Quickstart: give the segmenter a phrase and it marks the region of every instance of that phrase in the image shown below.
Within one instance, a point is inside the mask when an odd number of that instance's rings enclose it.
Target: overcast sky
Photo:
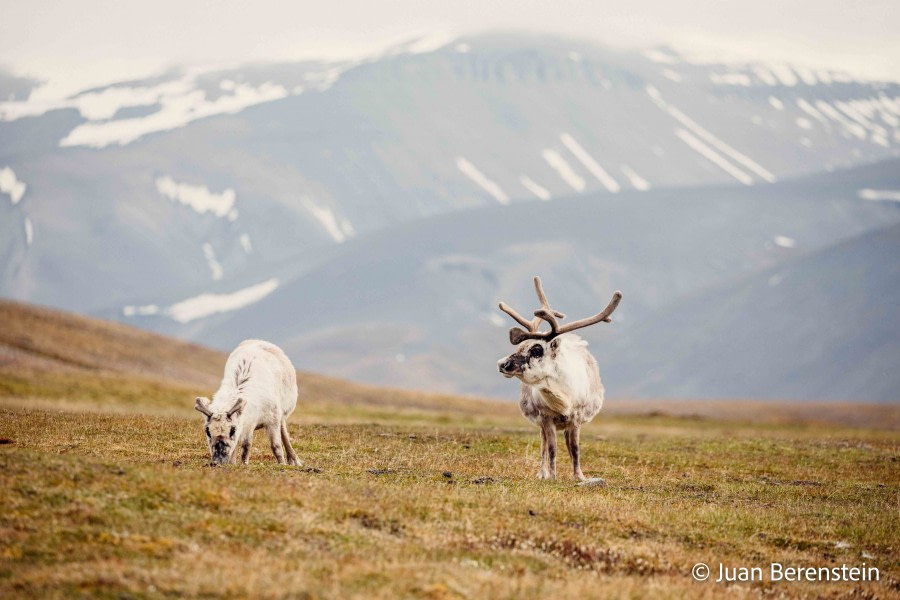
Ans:
[[[29,74],[73,86],[99,83],[136,75],[147,75],[166,66],[189,63],[239,62],[248,60],[353,57],[423,34],[462,34],[496,29],[559,33],[616,46],[641,46],[668,43],[677,48],[770,60],[787,60],[808,66],[837,68],[860,76],[900,80],[900,0],[697,0],[689,3],[671,0],[583,1],[545,0],[485,0],[464,3],[447,0],[340,0],[331,2],[146,0],[142,1],[83,0],[68,3],[56,0],[0,0],[0,65],[19,74]]]

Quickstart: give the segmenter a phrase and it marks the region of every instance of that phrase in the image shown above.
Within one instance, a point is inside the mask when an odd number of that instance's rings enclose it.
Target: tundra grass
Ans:
[[[200,416],[191,409],[194,396],[212,394],[220,376],[225,354],[118,325],[0,300],[0,593],[0,598],[164,598],[168,597],[353,598],[465,598],[900,597],[900,407],[886,406],[660,402],[630,409],[616,397],[582,434],[582,460],[586,475],[604,477],[606,487],[574,487],[565,453],[559,460],[560,481],[538,481],[539,435],[510,404],[454,396],[375,388],[301,372],[300,405],[289,426],[303,467],[278,467],[258,431],[250,466],[209,467]],[[717,566],[766,568],[773,562],[809,567],[876,566],[879,582],[697,582],[690,577],[693,565]]]
[[[663,417],[601,417],[586,429],[582,441],[586,474],[606,478],[605,487],[575,487],[562,457],[559,482],[537,481],[538,432],[515,415],[515,406],[474,425],[471,417],[371,408],[353,423],[353,407],[338,407],[343,423],[296,416],[290,430],[303,467],[278,467],[259,433],[249,466],[209,467],[199,417],[28,409],[6,399],[0,411],[0,597],[62,597],[471,598],[520,598],[569,595],[580,597],[900,597],[900,505],[900,444],[895,433],[824,426],[774,426]],[[690,575],[693,564],[767,567],[772,561],[803,566],[870,565],[880,569],[879,582],[695,582]]]

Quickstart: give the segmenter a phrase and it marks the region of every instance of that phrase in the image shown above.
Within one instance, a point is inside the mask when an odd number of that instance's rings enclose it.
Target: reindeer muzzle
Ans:
[[[514,377],[516,375],[521,373],[524,365],[528,360],[517,355],[512,355],[504,359],[498,360],[498,369],[501,374],[508,378]]]
[[[228,462],[230,458],[227,445],[223,441],[219,441],[214,444],[213,449],[211,462],[215,464],[224,464]]]

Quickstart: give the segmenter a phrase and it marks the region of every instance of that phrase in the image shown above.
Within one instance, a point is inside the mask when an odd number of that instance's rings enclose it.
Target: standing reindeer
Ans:
[[[537,477],[541,479],[556,479],[557,430],[564,430],[567,448],[572,460],[574,477],[581,482],[586,480],[580,466],[579,451],[580,426],[590,421],[601,410],[604,397],[604,391],[596,361],[587,349],[587,342],[571,332],[600,322],[611,322],[610,316],[619,304],[623,294],[616,290],[607,307],[597,315],[562,325],[557,321],[565,318],[564,314],[552,309],[543,290],[540,278],[535,276],[534,285],[541,307],[534,312],[535,318],[529,321],[503,302],[498,306],[528,331],[515,327],[510,330],[510,342],[518,347],[515,352],[497,362],[500,373],[508,378],[516,377],[521,380],[520,407],[522,415],[541,429],[542,445],[541,467]],[[543,320],[550,325],[550,332],[540,332],[539,328]]]

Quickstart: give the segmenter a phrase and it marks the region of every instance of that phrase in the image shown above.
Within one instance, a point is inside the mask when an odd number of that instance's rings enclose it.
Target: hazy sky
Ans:
[[[581,1],[539,0],[483,0],[476,2],[455,2],[448,0],[342,0],[335,2],[145,0],[141,2],[101,0],[0,0],[0,64],[20,74],[32,74],[71,86],[108,81],[133,75],[144,75],[174,64],[299,58],[356,56],[420,35],[434,33],[459,34],[497,29],[540,31],[570,35],[612,45],[636,46],[669,43],[680,49],[721,50],[729,55],[772,60],[788,60],[810,66],[838,68],[862,76],[900,80],[900,0],[700,0],[682,3],[673,0]]]

